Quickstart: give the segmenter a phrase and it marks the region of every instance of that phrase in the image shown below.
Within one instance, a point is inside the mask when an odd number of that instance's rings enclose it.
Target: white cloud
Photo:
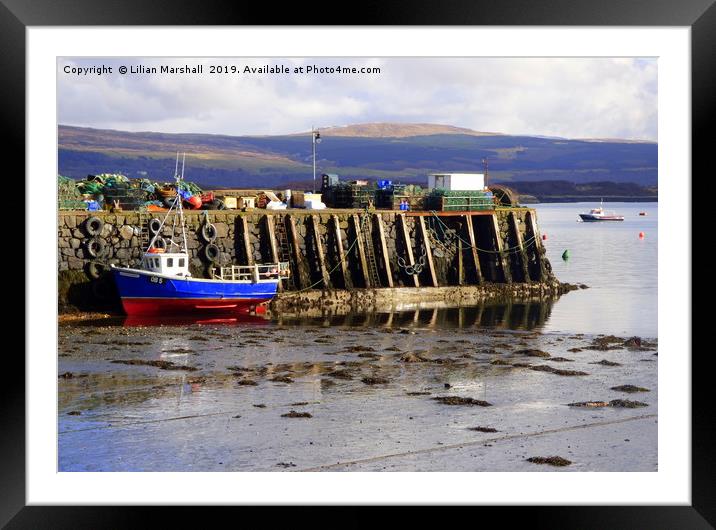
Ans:
[[[197,132],[223,134],[278,134],[304,131],[311,127],[380,121],[440,123],[493,132],[585,138],[600,137],[657,139],[657,59],[591,58],[359,58],[279,59],[114,59],[58,59],[58,113],[60,123],[92,127],[167,132]],[[381,74],[208,74],[208,65],[251,65],[381,67]],[[117,74],[118,66],[191,65],[204,63],[204,75]],[[64,73],[64,66],[94,66],[102,64],[113,66],[114,74],[78,76]]]

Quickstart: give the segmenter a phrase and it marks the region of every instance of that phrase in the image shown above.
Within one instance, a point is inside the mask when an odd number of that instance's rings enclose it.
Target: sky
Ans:
[[[657,140],[657,59],[651,58],[323,58],[106,58],[58,58],[58,118],[59,124],[131,131],[241,135],[271,135],[303,132],[312,128],[378,122],[446,124],[486,132],[571,138],[607,138]],[[131,69],[191,66],[203,65],[203,74],[119,73],[120,65]],[[379,68],[379,73],[306,72],[307,67]],[[289,68],[288,74],[252,73],[243,69],[267,66]],[[237,69],[228,73],[210,73],[210,65]],[[102,66],[111,67],[113,72],[99,74],[90,69]]]

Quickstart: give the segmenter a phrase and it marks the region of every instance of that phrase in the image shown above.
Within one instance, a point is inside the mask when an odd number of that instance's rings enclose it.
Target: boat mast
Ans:
[[[180,222],[182,231],[183,247],[180,251],[187,252],[188,247],[187,246],[186,233],[184,220],[183,215],[182,203],[182,199],[180,195],[180,181],[183,181],[184,176],[185,162],[185,152],[183,152],[182,167],[181,178],[176,172],[177,186],[177,208],[180,218]],[[177,165],[178,163],[178,154],[177,156]]]
[[[153,246],[155,242],[160,236],[162,229],[165,225],[173,209],[175,209],[174,220],[172,228],[171,245],[176,245],[173,240],[176,222],[176,214],[179,213],[182,228],[183,248],[180,247],[180,252],[187,252],[187,245],[182,206],[182,198],[180,192],[180,182],[183,178],[184,169],[185,153],[182,155],[184,156],[181,176],[179,175],[178,168],[178,163],[179,153],[177,152],[175,167],[176,193],[174,202],[165,215],[156,234],[151,239],[145,252],[148,252]]]

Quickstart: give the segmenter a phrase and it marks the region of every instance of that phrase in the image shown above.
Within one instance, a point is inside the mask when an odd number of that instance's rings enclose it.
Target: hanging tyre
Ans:
[[[211,243],[215,240],[217,236],[217,232],[216,228],[213,224],[207,222],[207,223],[203,224],[201,230],[200,234],[203,241],[207,243]]]
[[[104,226],[104,221],[98,217],[92,216],[85,220],[84,225],[84,230],[86,234],[90,237],[94,237],[100,235]]]
[[[86,264],[85,270],[86,274],[90,279],[95,280],[99,279],[105,272],[107,269],[107,265],[99,261],[91,261]]]
[[[166,241],[163,237],[159,236],[157,236],[154,240],[152,244],[152,248],[158,248],[156,249],[166,250],[167,246],[167,242]]]
[[[161,227],[161,220],[157,218],[151,218],[148,224],[148,228],[151,235],[155,235],[160,232],[159,231]]]
[[[217,261],[220,255],[220,251],[217,245],[212,243],[210,243],[203,247],[202,254],[206,261],[213,262]]]
[[[104,241],[98,237],[94,237],[86,241],[85,246],[86,253],[92,258],[97,258],[101,257],[105,254],[106,246]]]

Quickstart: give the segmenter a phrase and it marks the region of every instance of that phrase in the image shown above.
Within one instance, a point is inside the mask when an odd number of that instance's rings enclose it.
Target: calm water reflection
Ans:
[[[540,329],[548,319],[552,308],[552,302],[532,302],[528,303],[519,303],[448,308],[417,309],[411,311],[383,312],[321,317],[282,317],[275,321],[283,325],[312,325],[368,327],[391,327],[406,328],[410,327],[440,329],[481,327],[490,328],[500,328],[516,330],[527,330]]]

